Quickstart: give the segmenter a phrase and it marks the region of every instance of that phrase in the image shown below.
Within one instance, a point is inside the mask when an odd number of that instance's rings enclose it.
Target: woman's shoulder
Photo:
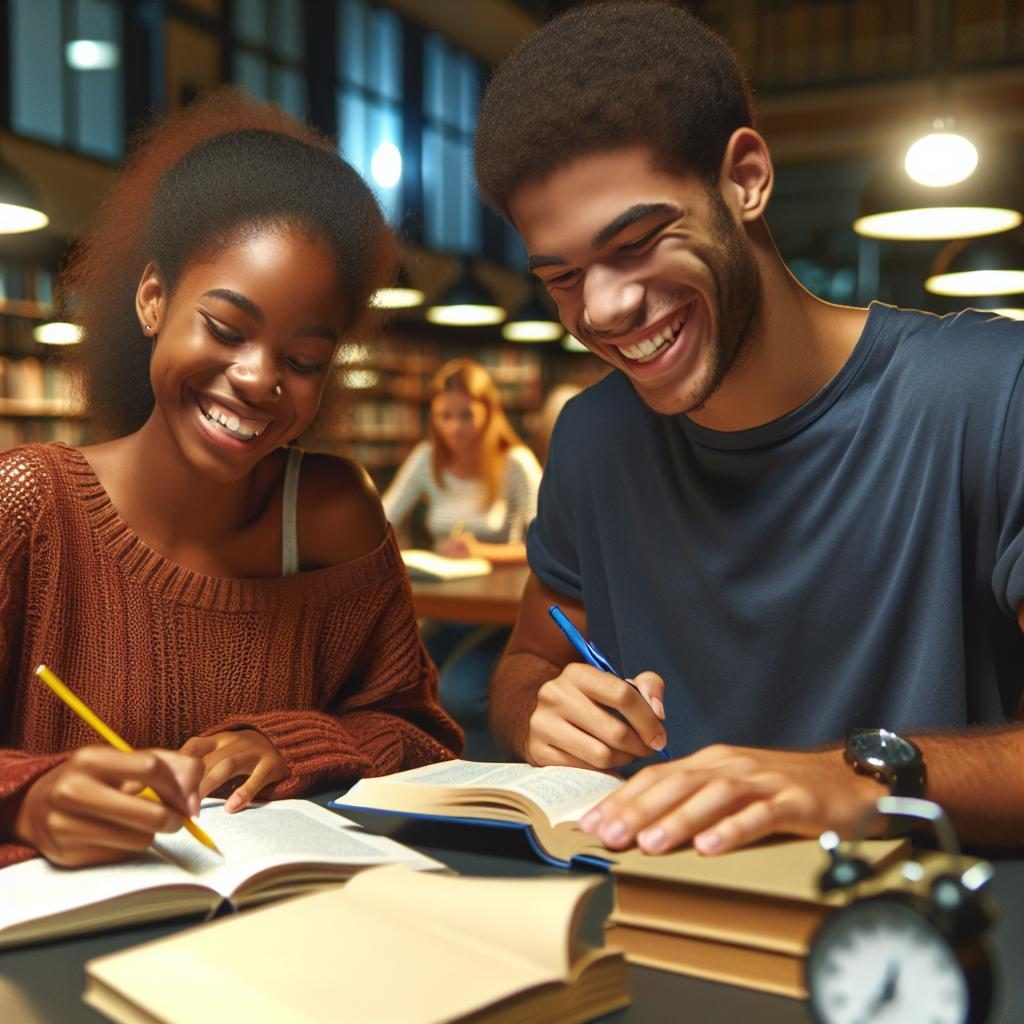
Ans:
[[[61,472],[61,464],[66,452],[74,452],[66,446],[53,444],[30,443],[0,452],[0,510],[7,521],[27,522],[35,520],[41,510],[52,498],[57,490],[56,479]]]
[[[525,475],[531,478],[540,477],[542,471],[538,459],[531,449],[524,444],[517,444],[510,448],[507,454],[509,471]]]
[[[387,530],[387,524],[379,494],[371,478],[363,467],[351,459],[324,453],[306,452],[303,458],[299,482],[299,497],[298,530],[303,562],[307,564],[332,565],[362,557],[378,547]]]

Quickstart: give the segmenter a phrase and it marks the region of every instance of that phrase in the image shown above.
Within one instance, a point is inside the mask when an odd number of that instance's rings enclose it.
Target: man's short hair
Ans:
[[[535,31],[498,67],[483,96],[476,135],[476,174],[483,199],[507,216],[509,195],[523,183],[539,180],[577,157],[636,144],[648,146],[659,169],[695,173],[708,184],[716,182],[727,142],[736,128],[754,125],[750,89],[731,49],[720,37],[686,10],[658,3],[606,3],[574,8]]]

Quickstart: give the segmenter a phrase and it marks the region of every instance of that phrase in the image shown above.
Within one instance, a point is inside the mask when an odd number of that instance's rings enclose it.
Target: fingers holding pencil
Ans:
[[[203,766],[197,759],[166,751],[121,752],[104,746],[88,746],[75,751],[68,759],[36,780],[28,790],[17,813],[14,826],[15,836],[38,849],[51,862],[68,867],[110,862],[136,855],[147,848],[157,833],[178,831],[190,810],[198,804],[198,786]],[[143,792],[127,793],[123,786],[155,792],[159,800],[145,798]]]

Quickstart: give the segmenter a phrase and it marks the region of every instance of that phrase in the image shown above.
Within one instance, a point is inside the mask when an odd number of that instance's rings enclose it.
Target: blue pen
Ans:
[[[613,667],[609,661],[592,642],[588,641],[565,615],[557,605],[552,605],[549,609],[549,614],[565,635],[584,662],[600,670],[615,676],[626,683],[643,696],[638,687],[630,680],[626,678]],[[666,745],[658,753],[666,760],[671,759]]]

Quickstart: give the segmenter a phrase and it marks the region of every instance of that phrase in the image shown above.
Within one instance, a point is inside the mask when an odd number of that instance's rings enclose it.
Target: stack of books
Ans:
[[[654,858],[635,851],[620,855],[612,870],[615,880],[614,907],[606,926],[606,943],[622,948],[630,962],[797,998],[805,998],[804,963],[812,937],[827,915],[848,898],[843,893],[820,894],[817,881],[829,858],[815,840],[779,840],[713,857],[703,857],[690,848]],[[866,842],[857,853],[878,867],[893,861],[908,846],[905,840]]]

